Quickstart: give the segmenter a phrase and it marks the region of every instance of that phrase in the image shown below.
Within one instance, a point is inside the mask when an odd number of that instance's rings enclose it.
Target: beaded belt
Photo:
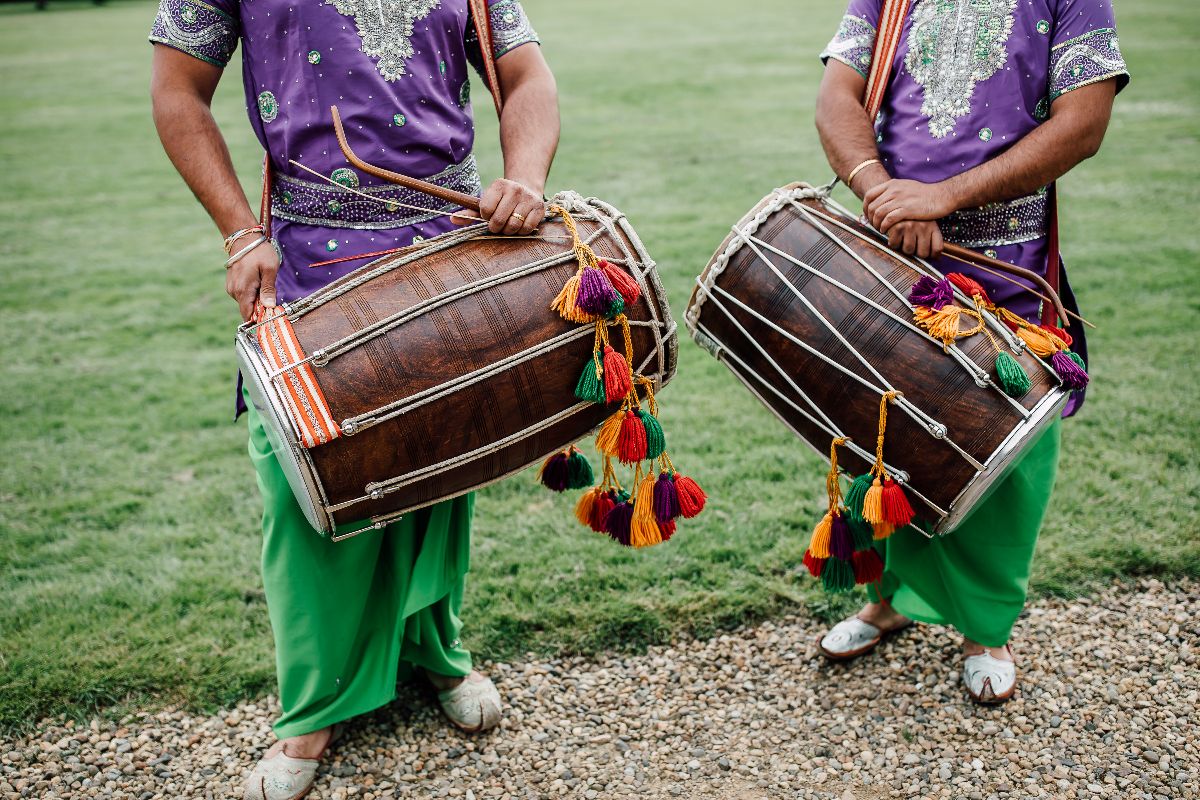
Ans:
[[[1048,198],[1045,189],[1039,192],[1007,202],[994,203],[978,208],[960,210],[939,221],[939,226],[946,240],[966,247],[977,248],[1016,244],[1046,237],[1048,229]]]
[[[350,168],[338,168],[329,176],[340,185],[361,193],[350,192],[330,184],[309,181],[278,173],[273,176],[271,207],[273,217],[294,222],[331,228],[384,229],[403,227],[426,221],[458,208],[420,192],[393,185],[360,187],[359,174]],[[425,179],[429,183],[477,196],[482,188],[475,158],[472,154],[467,159]],[[413,210],[412,205],[429,211]],[[370,195],[373,199],[365,198],[362,194]]]

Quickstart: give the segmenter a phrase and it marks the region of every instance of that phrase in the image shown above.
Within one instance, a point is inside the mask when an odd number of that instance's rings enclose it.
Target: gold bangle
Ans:
[[[846,186],[850,188],[854,179],[862,170],[871,165],[876,164],[881,164],[881,161],[877,158],[873,158],[862,162],[852,170],[846,180]]]

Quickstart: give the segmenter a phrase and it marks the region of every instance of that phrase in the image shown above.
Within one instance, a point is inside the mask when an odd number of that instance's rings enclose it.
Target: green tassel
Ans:
[[[873,477],[869,472],[861,475],[853,480],[845,496],[845,504],[851,522],[864,522],[863,513],[864,498],[872,483]]]
[[[575,390],[575,395],[579,400],[601,404],[606,404],[606,397],[603,383],[598,376],[598,367],[594,354],[593,358],[588,360],[581,374]]]
[[[873,527],[864,520],[856,519],[848,513],[847,518],[853,538],[854,552],[860,552],[873,547],[874,537]]]
[[[625,304],[623,298],[618,291],[616,299],[612,302],[605,316],[609,319],[612,319],[625,311]]]
[[[585,456],[579,450],[574,450],[568,458],[568,468],[567,489],[582,489],[591,487],[594,482],[594,475],[590,464]]]
[[[1084,361],[1080,355],[1073,351],[1066,351],[1066,355],[1085,372],[1087,371],[1087,367]]]
[[[642,421],[646,431],[647,448],[646,459],[655,459],[662,455],[666,448],[665,434],[658,420],[646,410],[638,410],[638,414]]]
[[[837,558],[828,558],[821,573],[821,579],[825,590],[834,593],[848,592],[855,587],[855,581],[852,564]]]
[[[1002,389],[1010,397],[1019,398],[1028,393],[1032,386],[1030,378],[1016,359],[1008,353],[1003,351],[997,354],[995,362],[997,376]]]

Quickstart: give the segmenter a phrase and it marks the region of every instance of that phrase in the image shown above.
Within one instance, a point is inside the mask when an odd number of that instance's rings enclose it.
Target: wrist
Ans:
[[[943,213],[939,216],[943,217],[969,205],[969,198],[965,197],[963,188],[957,176],[953,176],[933,185],[936,195],[940,200],[939,210]]]
[[[882,164],[876,163],[863,168],[847,186],[861,199],[865,196],[868,191],[878,185],[891,180],[891,176]]]
[[[505,179],[519,184],[540,196],[544,196],[545,192],[545,178],[538,179],[530,176],[515,174],[506,174]]]

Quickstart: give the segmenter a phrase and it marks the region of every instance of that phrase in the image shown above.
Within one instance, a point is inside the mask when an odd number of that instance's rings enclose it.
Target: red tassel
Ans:
[[[820,559],[813,556],[810,551],[806,550],[803,559],[803,563],[813,577],[818,578],[820,577],[825,564],[826,559]]]
[[[603,490],[597,487],[587,491],[582,495],[575,508],[575,516],[580,523],[591,528],[591,521],[594,516],[596,503],[599,497],[603,494]]]
[[[984,287],[979,283],[973,279],[961,273],[949,273],[945,277],[965,295],[969,298],[973,299],[977,296],[981,297],[985,303],[990,304],[990,300]]]
[[[853,554],[852,561],[855,583],[860,585],[874,583],[882,578],[884,565],[879,555],[874,548],[870,548]]]
[[[610,346],[606,345],[603,352],[602,363],[605,395],[608,403],[618,402],[626,397],[632,388],[632,375],[630,367],[625,358]]]
[[[647,448],[647,442],[645,426],[640,417],[634,411],[627,411],[621,426],[617,447],[619,461],[624,464],[634,464],[646,458]]]
[[[692,518],[698,515],[704,509],[707,497],[705,493],[693,479],[680,475],[676,475],[676,488],[679,498],[679,503],[682,517]]]
[[[889,478],[884,482],[882,494],[882,502],[883,520],[895,527],[899,527],[909,524],[916,515],[902,488],[899,484]]]
[[[1073,344],[1073,337],[1064,329],[1049,325],[1040,325],[1039,327],[1047,331],[1062,340],[1068,348]]]
[[[666,522],[658,522],[662,540],[664,542],[668,541],[674,534],[677,526],[675,520],[669,520]]]
[[[622,297],[627,311],[640,299],[640,288],[635,280],[629,273],[617,266],[605,260],[600,260],[598,265],[613,286]]]
[[[587,523],[592,530],[598,532],[605,532],[605,521],[609,513],[616,505],[612,490],[599,493],[592,505],[590,514]]]

